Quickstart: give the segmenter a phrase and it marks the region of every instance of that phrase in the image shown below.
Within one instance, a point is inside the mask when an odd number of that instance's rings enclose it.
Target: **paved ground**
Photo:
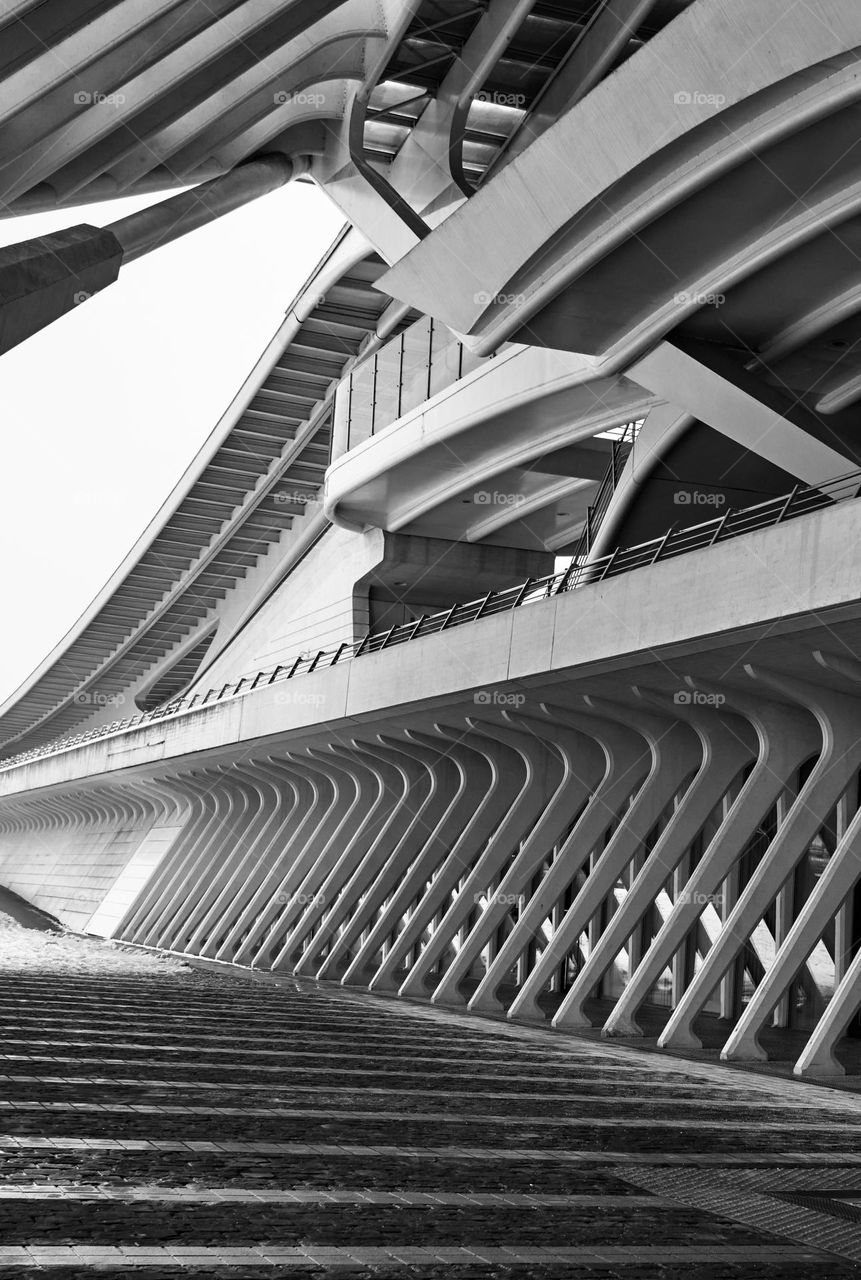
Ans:
[[[47,959],[18,968],[9,944],[0,976],[0,1074],[0,1276],[172,1278],[310,1276],[451,1278],[698,1280],[861,1276],[861,1097],[725,1070],[305,984],[216,975],[79,942],[82,971],[52,972]],[[111,954],[122,956],[127,971],[103,970]]]

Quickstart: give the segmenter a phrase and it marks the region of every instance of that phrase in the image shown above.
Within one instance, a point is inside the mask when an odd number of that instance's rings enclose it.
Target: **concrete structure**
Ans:
[[[290,178],[318,182],[349,219],[198,457],[78,626],[0,710],[0,881],[78,927],[158,948],[306,975],[572,1029],[598,1019],[607,1036],[637,1035],[643,1004],[665,1006],[664,1048],[696,1045],[698,1017],[723,1018],[727,1059],[761,1058],[783,1027],[803,1075],[839,1074],[861,998],[861,907],[858,892],[861,583],[857,571],[861,304],[857,127],[861,13],[855,0],[812,0],[791,10],[772,0],[581,0],[564,8],[537,0],[425,2],[250,0],[199,7],[149,1],[87,11],[18,4],[6,17],[0,198],[9,214],[191,184],[195,190],[100,232],[84,227],[0,254],[3,341],[11,346],[117,275],[124,261]]]

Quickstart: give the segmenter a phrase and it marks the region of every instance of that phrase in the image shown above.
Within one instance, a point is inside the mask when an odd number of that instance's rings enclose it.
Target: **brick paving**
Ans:
[[[861,1276],[861,1097],[375,997],[325,986],[199,968],[101,974],[83,971],[0,973],[0,1277],[78,1277],[253,1280],[257,1277],[393,1277],[538,1280],[765,1280]]]

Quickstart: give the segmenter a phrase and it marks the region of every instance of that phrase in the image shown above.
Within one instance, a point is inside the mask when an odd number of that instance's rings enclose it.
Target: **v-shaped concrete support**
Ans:
[[[632,793],[636,792],[648,770],[649,760],[646,744],[641,736],[607,720],[598,713],[591,715],[561,707],[547,705],[546,711],[556,721],[592,738],[600,747],[605,763],[602,776],[570,834],[566,837],[536,891],[521,910],[516,925],[493,961],[469,1004],[470,1009],[504,1011],[496,996],[496,991],[505,976],[614,821],[623,810]]]
[[[513,862],[491,894],[478,920],[463,943],[433,995],[433,1003],[467,1004],[458,988],[485,946],[491,939],[511,911],[511,905],[543,863],[598,783],[606,770],[606,758],[594,740],[553,721],[549,714],[543,721],[533,720],[539,737],[547,739],[549,728],[553,728],[552,742],[562,761],[562,770],[556,789],[523,843]],[[512,723],[530,730],[530,717],[512,717]]]
[[[836,690],[824,690],[783,679],[777,684],[813,710],[827,731],[828,748],[817,766],[818,780],[812,775],[771,844],[763,860],[729,920],[741,933],[764,899],[806,852],[816,830],[861,765],[861,701]],[[861,874],[861,809],[849,825],[827,865],[725,1045],[721,1057],[727,1060],[764,1060],[767,1056],[758,1039],[772,1011]]]
[[[821,733],[812,717],[795,708],[746,695],[728,687],[724,689],[697,680],[696,688],[721,695],[730,709],[738,712],[751,722],[758,739],[757,762],[728,813],[675,902],[671,912],[620,997],[602,1030],[605,1036],[642,1035],[634,1015],[703,911],[703,902],[709,902],[742,853],[750,837],[788,783],[789,776],[821,745]]]
[[[861,740],[858,733],[861,704],[843,694],[791,678],[746,668],[750,676],[768,689],[792,699],[811,713],[820,725],[823,746],[816,765],[800,791],[698,971],[677,1006],[658,1042],[661,1047],[699,1045],[692,1031],[692,1022],[771,904],[785,880],[803,856],[829,813],[861,764]],[[748,1029],[736,1042],[734,1055],[764,1056],[753,1035],[757,1014],[745,1022]]]

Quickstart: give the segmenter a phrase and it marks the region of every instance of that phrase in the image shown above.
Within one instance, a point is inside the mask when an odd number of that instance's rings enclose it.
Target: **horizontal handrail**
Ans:
[[[198,710],[231,697],[246,696],[254,690],[402,644],[601,581],[804,515],[845,500],[857,498],[861,489],[861,471],[853,471],[817,487],[797,485],[793,491],[745,508],[729,511],[696,525],[670,529],[662,536],[631,547],[621,548],[589,562],[587,558],[557,573],[487,593],[482,599],[452,605],[448,609],[369,634],[357,642],[341,642],[336,648],[301,654],[291,663],[277,665],[201,693],[178,697],[157,708],[0,760],[2,772],[110,736],[125,733],[159,720]]]

